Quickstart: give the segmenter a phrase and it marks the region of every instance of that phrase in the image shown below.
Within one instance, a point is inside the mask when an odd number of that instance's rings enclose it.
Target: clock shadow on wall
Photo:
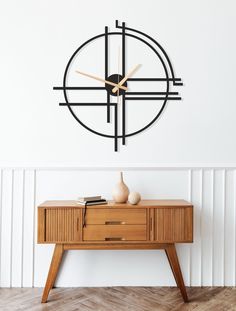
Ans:
[[[141,133],[155,123],[163,112],[168,101],[182,100],[178,92],[171,91],[171,86],[177,87],[183,85],[181,78],[175,78],[173,67],[167,54],[161,45],[153,38],[141,31],[127,27],[125,23],[120,24],[117,20],[115,24],[116,31],[111,31],[105,25],[105,31],[89,39],[77,48],[70,58],[66,66],[63,78],[63,86],[57,86],[52,89],[63,91],[65,102],[58,104],[67,107],[74,118],[85,128],[94,134],[114,140],[114,151],[118,151],[118,141],[122,141],[122,145],[126,145],[126,138]],[[145,57],[142,62],[141,56]],[[90,116],[93,123],[89,120]]]

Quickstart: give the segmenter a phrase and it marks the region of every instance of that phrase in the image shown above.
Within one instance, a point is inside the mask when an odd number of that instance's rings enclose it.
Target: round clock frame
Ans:
[[[91,38],[78,47],[69,59],[64,72],[62,87],[54,87],[53,90],[62,90],[65,98],[65,103],[60,103],[59,106],[67,106],[70,112],[77,122],[89,131],[97,135],[114,139],[114,150],[118,152],[118,139],[122,139],[122,144],[126,145],[126,138],[141,133],[152,125],[161,115],[166,105],[168,100],[181,100],[181,96],[172,96],[175,95],[179,95],[178,92],[170,92],[170,82],[175,86],[182,86],[183,84],[180,78],[175,78],[173,67],[167,54],[162,46],[150,36],[140,31],[126,26],[124,22],[123,22],[121,27],[116,19],[116,28],[122,31],[109,32],[108,27],[105,25],[105,32]],[[160,81],[166,83],[165,90],[164,92],[141,92],[144,97],[138,97],[135,95],[140,95],[140,92],[127,92],[122,89],[115,93],[112,92],[113,87],[106,83],[104,87],[71,87],[66,84],[69,69],[74,58],[78,56],[81,49],[93,41],[98,39],[104,36],[105,48],[105,79],[117,84],[125,77],[126,73],[125,54],[126,56],[126,38],[129,37],[136,39],[146,45],[154,52],[164,68],[165,77],[155,78],[129,78],[122,85],[127,87],[129,81],[142,81],[146,82],[151,81]],[[125,107],[128,100],[151,100],[162,101],[162,105],[158,112],[150,122],[140,129],[137,130],[130,133],[126,133],[126,111]],[[87,126],[73,110],[73,106],[107,106],[107,123],[111,122],[110,113],[111,115],[111,107],[114,107],[114,135],[105,134],[97,131]],[[108,40],[109,36],[121,36],[122,42],[122,74],[113,74],[108,77]],[[107,103],[70,103],[68,96],[68,90],[105,90],[107,93]],[[117,103],[110,102],[110,96],[122,96],[122,135],[118,135],[118,108]],[[148,95],[159,95],[156,97],[151,97]],[[146,40],[152,41],[152,44]]]

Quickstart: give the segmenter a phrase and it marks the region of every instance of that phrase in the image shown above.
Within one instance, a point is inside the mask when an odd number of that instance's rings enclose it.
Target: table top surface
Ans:
[[[179,199],[175,200],[177,199],[170,200],[172,199],[164,200],[156,200],[152,199],[154,200],[141,200],[137,205],[133,205],[129,203],[116,203],[113,201],[108,201],[108,204],[104,204],[98,205],[87,206],[87,208],[129,208],[127,207],[134,208],[151,208],[156,207],[160,208],[163,207],[167,208],[168,207],[172,208],[177,207],[175,208],[182,207],[193,207],[192,203]],[[46,201],[38,206],[40,208],[51,208],[66,207],[70,208],[75,207],[85,207],[82,205],[78,204],[76,200],[49,200],[51,201]]]

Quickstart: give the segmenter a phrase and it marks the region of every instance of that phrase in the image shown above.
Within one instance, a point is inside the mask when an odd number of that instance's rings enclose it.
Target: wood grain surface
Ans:
[[[48,304],[40,304],[43,288],[4,288],[0,289],[0,310],[5,311],[17,311],[21,310],[28,311],[73,311],[77,310],[82,311],[158,311],[209,311],[207,310],[220,311],[224,310],[231,311],[236,311],[236,289],[228,287],[197,287],[187,288],[189,296],[189,303],[185,304],[179,294],[178,288],[174,287],[119,287],[91,288],[56,288],[52,289]]]
[[[119,208],[115,209],[106,209],[102,208],[96,209],[90,208],[92,209],[88,209],[86,216],[86,223],[87,225],[92,224],[103,225],[108,224],[114,222],[120,222],[124,225],[125,224],[129,225],[130,224],[146,224],[147,221],[146,210],[145,208],[137,209],[133,208],[122,209]]]
[[[110,241],[120,241],[141,241],[146,240],[146,225],[87,225],[83,230],[83,237],[84,241]]]
[[[192,204],[184,200],[179,199],[181,200],[142,200],[136,205],[135,206],[128,203],[115,203],[112,201],[108,201],[108,204],[92,206],[88,206],[88,208],[102,208],[100,207],[107,208],[128,208],[126,207],[135,208],[146,207],[146,208],[150,207],[151,208],[155,206],[155,208],[168,207],[179,207],[177,206],[187,207],[192,206]],[[46,201],[38,206],[40,207],[38,208],[48,208],[53,207],[51,208],[60,207],[81,207],[81,205],[77,204],[77,202],[73,200],[54,200],[50,201]]]

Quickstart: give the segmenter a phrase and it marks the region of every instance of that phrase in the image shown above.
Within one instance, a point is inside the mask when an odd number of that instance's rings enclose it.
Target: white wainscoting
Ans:
[[[0,208],[0,286],[5,287],[22,287],[43,286],[46,278],[53,249],[53,245],[37,245],[36,241],[37,227],[37,205],[47,199],[74,199],[79,195],[85,193],[93,193],[102,194],[109,199],[111,195],[111,191],[118,178],[118,170],[122,169],[125,173],[125,180],[130,189],[139,191],[144,198],[181,198],[192,201],[194,205],[194,241],[193,245],[183,244],[178,245],[177,249],[186,285],[201,286],[236,286],[236,280],[236,194],[236,167],[211,167],[207,166],[197,167],[174,167],[142,166],[110,167],[30,167],[21,168],[1,167],[0,188],[1,201]],[[163,251],[149,250],[151,251],[72,251],[65,254],[60,273],[56,286],[100,286],[129,285],[162,286],[175,284],[169,267]]]

